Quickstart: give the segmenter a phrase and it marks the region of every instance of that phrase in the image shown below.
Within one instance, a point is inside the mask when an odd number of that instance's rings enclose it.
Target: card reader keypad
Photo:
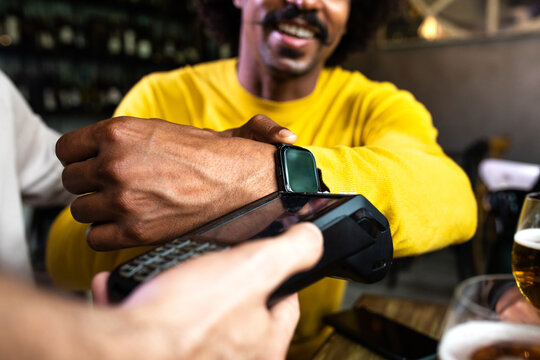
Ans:
[[[119,269],[119,276],[126,278],[132,278],[136,281],[141,283],[149,280],[165,270],[185,260],[196,257],[206,253],[228,249],[230,247],[212,243],[195,241],[188,239],[175,239],[139,256],[124,264]]]

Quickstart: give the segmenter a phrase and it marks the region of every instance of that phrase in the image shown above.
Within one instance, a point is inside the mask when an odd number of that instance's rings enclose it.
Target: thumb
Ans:
[[[100,272],[93,278],[92,283],[92,290],[93,300],[95,304],[100,305],[108,305],[107,283],[110,273],[106,272]]]
[[[292,144],[296,141],[297,137],[293,132],[286,128],[281,126],[267,116],[258,114],[252,117],[249,121],[239,128],[233,130],[233,136],[241,137],[267,143],[283,143]]]

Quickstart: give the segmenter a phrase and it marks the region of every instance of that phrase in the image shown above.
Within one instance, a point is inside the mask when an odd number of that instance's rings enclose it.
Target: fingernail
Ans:
[[[278,133],[279,137],[284,138],[296,138],[296,134],[289,130],[290,129],[282,128]]]

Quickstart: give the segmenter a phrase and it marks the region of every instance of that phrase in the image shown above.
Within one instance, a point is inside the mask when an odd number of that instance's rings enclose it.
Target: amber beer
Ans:
[[[536,344],[518,344],[506,342],[499,342],[501,343],[492,344],[481,348],[475,351],[471,356],[471,360],[480,360],[513,359],[527,359],[536,360],[540,359],[540,346]]]
[[[518,231],[515,235],[512,256],[512,263],[513,273],[520,290],[531,304],[540,310],[540,228],[528,228]]]

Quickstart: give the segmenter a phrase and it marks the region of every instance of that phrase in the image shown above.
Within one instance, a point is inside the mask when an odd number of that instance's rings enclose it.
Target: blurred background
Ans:
[[[168,70],[184,65],[226,56],[205,33],[191,1],[156,0],[150,1],[115,0],[80,1],[74,0],[0,0],[0,67],[11,77],[35,110],[52,126],[63,131],[109,117],[126,92],[144,75],[154,71]]]
[[[412,259],[397,260],[386,281],[373,286],[351,284],[348,299],[356,298],[362,291],[403,293],[410,297],[429,295],[442,301],[449,297],[458,280],[479,273],[509,271],[509,247],[523,194],[534,188],[488,187],[478,170],[483,159],[494,158],[535,165],[540,163],[539,117],[540,71],[540,0],[406,0],[398,17],[379,33],[367,50],[349,57],[343,67],[360,71],[372,79],[391,82],[413,93],[432,113],[435,126],[439,129],[439,141],[445,151],[463,167],[471,179],[479,204],[479,229],[474,239],[469,243]],[[79,0],[0,0],[0,67],[15,83],[33,108],[52,127],[63,132],[109,117],[126,92],[145,74],[210,60],[234,56],[227,47],[219,46],[211,39],[198,18],[193,1],[155,0],[95,0],[91,2]],[[41,269],[45,237],[49,223],[59,209],[28,209],[32,256],[37,270]]]

